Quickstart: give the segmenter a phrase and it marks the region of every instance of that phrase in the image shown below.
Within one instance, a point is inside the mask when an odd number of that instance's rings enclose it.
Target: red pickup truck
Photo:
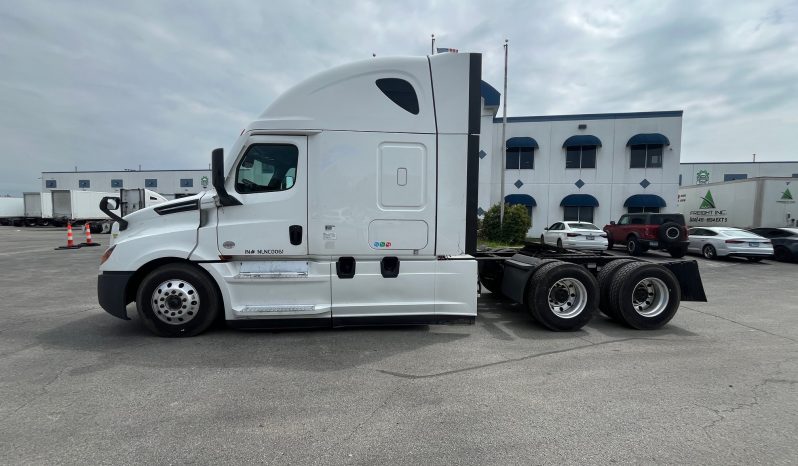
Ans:
[[[686,253],[689,242],[684,216],[679,213],[636,213],[622,215],[617,223],[612,221],[602,229],[608,234],[608,250],[616,244],[624,244],[629,254],[635,256],[640,254],[650,249],[667,250],[673,258],[682,258]]]

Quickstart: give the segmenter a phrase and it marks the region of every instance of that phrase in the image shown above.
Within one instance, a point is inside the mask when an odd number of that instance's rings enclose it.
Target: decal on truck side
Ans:
[[[727,210],[717,209],[715,202],[712,195],[711,190],[708,190],[705,196],[700,198],[702,201],[698,210],[689,211],[689,222],[720,223],[728,223]]]
[[[245,249],[243,254],[252,255],[280,255],[284,254],[284,249]]]

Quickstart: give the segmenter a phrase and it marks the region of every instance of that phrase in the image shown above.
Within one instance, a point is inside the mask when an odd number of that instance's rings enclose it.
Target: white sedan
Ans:
[[[607,238],[607,234],[595,225],[591,223],[575,221],[566,221],[562,222],[558,222],[545,229],[540,238],[542,244],[556,245],[559,248],[597,250],[603,250],[607,248],[608,243]]]
[[[737,228],[721,227],[695,227],[689,229],[689,242],[688,251],[702,254],[706,259],[713,259],[717,257],[744,257],[751,261],[756,262],[773,255],[774,251],[771,241],[761,236],[748,231]]]

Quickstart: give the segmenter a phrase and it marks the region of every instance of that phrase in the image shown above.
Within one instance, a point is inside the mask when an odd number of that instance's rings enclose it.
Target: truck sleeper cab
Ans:
[[[465,252],[476,249],[476,176],[480,110],[481,56],[477,54],[452,54],[427,57],[376,59],[339,67],[308,79],[282,95],[241,134],[229,152],[213,151],[213,190],[143,209],[118,219],[111,246],[103,258],[97,287],[101,306],[116,317],[127,318],[126,305],[134,300],[143,323],[157,334],[171,337],[201,333],[220,314],[232,327],[296,327],[473,322],[476,314],[477,262]]]

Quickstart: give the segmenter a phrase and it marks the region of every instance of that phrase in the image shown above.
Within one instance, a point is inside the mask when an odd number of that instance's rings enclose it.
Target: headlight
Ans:
[[[100,259],[100,265],[104,264],[110,257],[114,250],[116,246],[117,245],[112,245],[114,246],[109,247],[102,255]]]

